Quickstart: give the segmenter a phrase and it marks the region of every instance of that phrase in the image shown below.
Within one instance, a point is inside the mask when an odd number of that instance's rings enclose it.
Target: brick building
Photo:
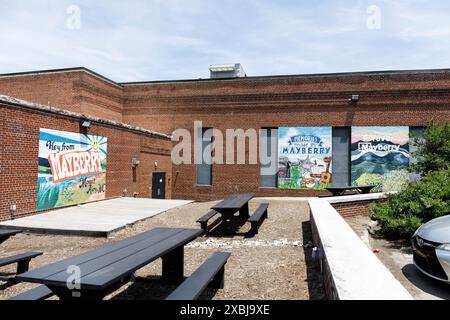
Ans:
[[[221,164],[206,166],[190,164],[172,165],[170,158],[171,143],[169,137],[175,129],[187,129],[194,137],[194,121],[202,121],[203,128],[214,128],[223,132],[227,129],[252,129],[290,127],[332,127],[333,173],[339,183],[350,183],[350,143],[351,128],[358,126],[405,126],[418,131],[432,119],[449,122],[450,118],[450,70],[434,70],[363,72],[331,74],[219,78],[191,80],[124,83],[117,83],[85,68],[64,69],[0,75],[0,94],[31,102],[27,103],[4,97],[0,100],[1,124],[0,219],[10,218],[12,204],[18,205],[14,215],[32,214],[36,209],[37,168],[39,132],[40,128],[92,134],[108,137],[108,161],[106,197],[111,198],[125,194],[146,197],[151,197],[152,173],[165,172],[165,197],[203,200],[218,199],[232,192],[253,192],[258,195],[275,196],[307,196],[320,194],[325,191],[291,190],[276,188],[275,177],[260,176],[260,164],[231,165]],[[85,129],[79,124],[87,118],[93,124]],[[136,159],[140,165],[131,166]]]

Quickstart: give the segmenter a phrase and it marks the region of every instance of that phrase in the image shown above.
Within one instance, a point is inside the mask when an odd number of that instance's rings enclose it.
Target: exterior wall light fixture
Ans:
[[[140,162],[137,158],[133,158],[132,161],[132,167],[135,168],[140,164]]]
[[[355,94],[353,95],[352,95],[349,101],[353,103],[355,103],[359,101],[359,95]]]

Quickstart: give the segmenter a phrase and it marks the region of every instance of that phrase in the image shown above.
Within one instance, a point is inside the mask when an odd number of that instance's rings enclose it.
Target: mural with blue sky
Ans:
[[[38,178],[37,210],[42,210],[100,200],[105,198],[106,184],[107,137],[96,136],[70,132],[47,129],[40,129],[39,141]]]

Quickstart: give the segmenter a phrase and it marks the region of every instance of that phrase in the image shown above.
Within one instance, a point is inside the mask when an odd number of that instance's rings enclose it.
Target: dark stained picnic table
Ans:
[[[212,209],[218,212],[222,215],[223,220],[228,220],[232,218],[235,213],[239,211],[239,216],[242,218],[249,218],[249,213],[248,202],[254,197],[254,193],[235,193],[230,196],[222,201],[211,208]]]
[[[4,242],[5,241],[10,238],[10,237],[22,232],[22,230],[14,230],[0,229],[0,243]]]
[[[344,194],[346,190],[356,190],[360,193],[363,194],[367,194],[376,186],[372,185],[369,185],[365,186],[337,186],[327,187],[326,190],[330,191],[333,195],[334,196],[340,196]]]
[[[157,259],[162,257],[162,275],[161,280],[168,283],[179,284],[184,280],[184,245],[192,241],[202,234],[202,230],[198,229],[164,228],[157,228],[93,250],[83,254],[41,267],[17,276],[18,281],[44,284],[56,295],[61,299],[101,299],[129,281],[137,270]],[[68,286],[73,279],[69,278],[74,266],[79,268],[79,287]]]

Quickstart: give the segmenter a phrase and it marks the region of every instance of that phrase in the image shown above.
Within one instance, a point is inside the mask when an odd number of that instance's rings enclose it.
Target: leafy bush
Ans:
[[[402,237],[406,238],[411,236],[420,225],[439,216],[450,214],[450,168],[445,168],[437,171],[431,172],[425,176],[418,182],[411,182],[400,192],[396,194],[390,194],[388,197],[388,202],[383,204],[373,204],[370,206],[371,212],[371,218],[378,221],[381,227],[380,232],[385,236],[398,238]]]
[[[450,167],[450,124],[446,123],[441,126],[432,121],[425,129],[423,137],[414,137],[412,144],[418,149],[414,153],[415,163],[410,166],[410,171],[424,175],[425,175],[429,172]]]

